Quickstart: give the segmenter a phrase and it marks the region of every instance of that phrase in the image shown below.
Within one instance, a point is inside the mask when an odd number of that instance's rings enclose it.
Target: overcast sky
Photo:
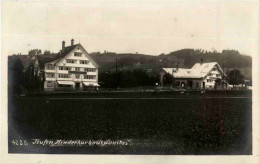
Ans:
[[[152,55],[157,55],[185,48],[199,48],[207,50],[215,49],[218,51],[225,49],[235,49],[244,54],[253,56],[257,54],[256,49],[259,43],[258,24],[259,14],[258,10],[259,6],[258,2],[180,2],[104,2],[101,1],[97,2],[11,2],[3,2],[2,7],[2,50],[3,54],[10,55],[14,53],[19,53],[26,54],[28,50],[37,48],[54,52],[58,52],[61,48],[61,43],[64,39],[69,46],[71,38],[75,38],[75,43],[81,43],[88,52],[107,51],[122,53],[128,52],[133,53],[137,52]]]

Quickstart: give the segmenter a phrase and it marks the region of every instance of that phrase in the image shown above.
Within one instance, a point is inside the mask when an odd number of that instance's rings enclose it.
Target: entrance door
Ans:
[[[80,86],[80,83],[75,83],[75,89],[78,90],[79,90]]]
[[[181,84],[182,89],[183,88],[185,87],[185,83],[183,81]]]
[[[188,81],[188,84],[191,89],[193,85],[193,82],[192,81]]]

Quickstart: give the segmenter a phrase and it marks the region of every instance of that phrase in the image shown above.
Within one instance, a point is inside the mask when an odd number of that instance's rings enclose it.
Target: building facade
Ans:
[[[167,74],[171,75],[173,78],[172,82],[173,81],[170,85],[178,88],[193,89],[213,89],[226,88],[228,85],[226,80],[226,76],[219,64],[217,62],[203,63],[203,61],[199,62],[201,63],[196,63],[191,69],[179,68],[163,68],[161,72],[160,73],[160,80],[161,86],[165,86],[164,81],[164,76]]]
[[[70,46],[65,47],[65,41],[62,42],[62,49],[56,56],[54,60],[47,63],[46,62],[44,71],[45,75],[44,88],[45,91],[52,90],[84,90],[93,89],[99,87],[98,80],[98,64],[94,61],[81,44],[74,44],[74,40],[72,38]]]

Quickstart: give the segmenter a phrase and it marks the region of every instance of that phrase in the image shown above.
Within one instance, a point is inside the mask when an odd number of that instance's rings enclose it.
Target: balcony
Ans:
[[[68,71],[69,74],[87,74],[87,72],[83,71]]]
[[[97,75],[97,72],[87,72],[87,75]]]
[[[49,73],[55,73],[55,69],[45,69],[44,72]]]
[[[93,82],[97,82],[97,78],[93,79],[83,79],[81,80],[86,82],[87,81]]]
[[[212,71],[209,73],[215,74],[219,74],[219,71],[217,70],[213,71]]]
[[[64,74],[68,74],[69,71],[67,70],[57,70],[57,73]]]
[[[62,80],[60,81],[65,80],[72,81],[74,79],[70,78],[59,78],[58,76],[57,80]]]
[[[46,77],[46,79],[45,77],[46,81],[56,81],[55,77]]]

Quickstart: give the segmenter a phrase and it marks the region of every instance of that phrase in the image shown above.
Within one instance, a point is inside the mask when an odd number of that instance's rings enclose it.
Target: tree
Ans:
[[[238,69],[233,69],[235,70],[231,70],[228,74],[228,82],[233,85],[243,84],[244,82],[244,77]]]
[[[155,83],[159,82],[159,77],[157,76],[148,76],[147,72],[141,69],[136,69],[134,70],[121,70],[116,73],[115,71],[113,72],[100,72],[99,75],[99,81],[103,83],[101,83],[102,87],[107,88],[117,88],[118,86],[121,88],[137,87],[148,86],[154,86],[155,84]]]
[[[222,81],[220,78],[217,78],[215,82],[215,84],[220,85],[221,85]]]
[[[168,73],[164,75],[163,78],[163,84],[166,85],[172,85],[173,81],[173,79],[172,75],[171,75]]]
[[[221,87],[222,82],[223,81],[219,78],[218,77],[215,81],[215,85],[214,88],[217,89],[220,85]]]
[[[29,67],[26,70],[25,75],[25,79],[26,81],[25,86],[29,91],[30,92],[34,91],[34,92],[36,91],[37,92],[41,90],[43,85],[43,83],[38,76],[38,74],[37,76],[34,72],[34,65],[31,63]]]
[[[24,83],[24,77],[23,68],[24,68],[22,63],[20,59],[16,56],[12,56],[8,57],[8,90],[9,94],[10,94],[14,95],[21,94],[22,91],[21,88]]]
[[[30,57],[35,56],[41,54],[41,50],[39,49],[32,49],[34,50],[30,50],[28,53],[28,54]]]
[[[50,54],[52,53],[48,50],[45,50],[43,54],[43,55],[48,56],[52,55]]]

